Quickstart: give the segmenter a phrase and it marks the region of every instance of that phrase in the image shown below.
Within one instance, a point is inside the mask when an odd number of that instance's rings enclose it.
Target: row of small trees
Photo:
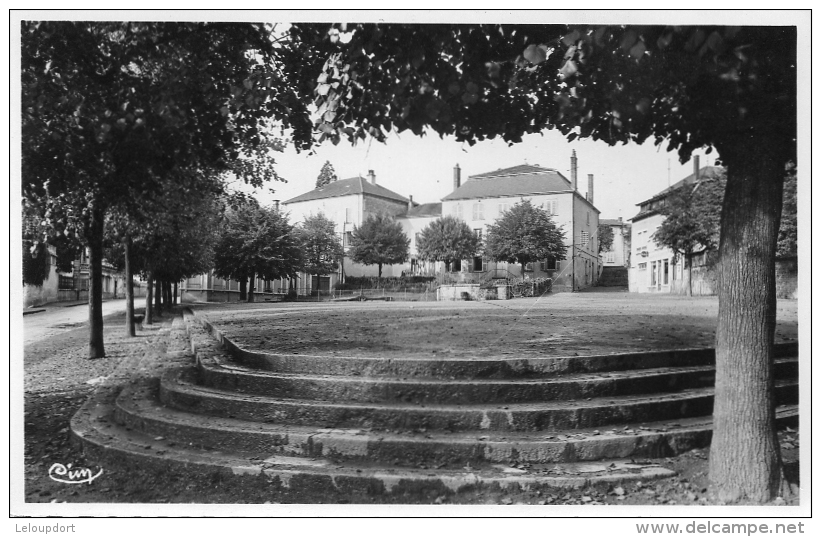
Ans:
[[[418,257],[423,260],[445,263],[448,271],[454,261],[473,258],[481,253],[495,261],[521,264],[524,275],[524,265],[551,257],[561,261],[566,256],[565,235],[561,228],[556,225],[548,213],[524,198],[512,207],[487,228],[487,235],[484,241],[464,221],[452,216],[443,216],[433,221],[420,232],[416,247]],[[361,227],[355,227],[349,254],[353,261],[368,265],[377,265],[380,279],[383,265],[406,262],[408,258],[410,240],[403,231],[400,225],[387,215],[369,216]]]

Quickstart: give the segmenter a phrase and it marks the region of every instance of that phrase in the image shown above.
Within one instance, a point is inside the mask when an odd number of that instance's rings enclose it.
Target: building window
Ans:
[[[473,204],[473,220],[484,220],[483,211],[483,205],[481,202],[477,202]]]
[[[461,260],[455,260],[451,262],[451,272],[461,272],[462,268]]]
[[[558,264],[556,258],[553,256],[549,256],[548,258],[540,262],[540,269],[543,271],[554,270],[558,270]]]
[[[500,216],[509,209],[509,204],[507,203],[499,203],[498,206],[498,212]]]
[[[348,247],[351,245],[352,241],[352,232],[350,231],[346,231],[343,238],[344,242],[343,246]]]
[[[472,271],[475,272],[484,272],[484,262],[483,257],[479,256],[473,258],[473,262]]]
[[[665,259],[663,263],[663,276],[662,283],[666,286],[669,282],[669,260]]]
[[[657,262],[653,261],[652,263],[651,261],[651,280],[650,285],[654,287],[657,283]]]
[[[581,234],[581,243],[582,247],[586,248],[588,246],[590,238],[589,233],[588,231],[582,231]]]
[[[547,200],[540,205],[548,214],[552,216],[557,214],[557,200]]]
[[[346,208],[345,211],[345,223],[350,223],[352,222],[351,217],[351,210],[350,208]]]
[[[479,240],[480,242],[482,239],[482,234],[483,230],[481,229],[474,229],[474,232],[476,236]]]
[[[457,203],[455,209],[456,213],[455,216],[460,219],[463,219],[462,203]]]
[[[646,270],[647,268],[647,263],[645,262],[643,263],[639,263],[638,265],[638,269],[641,270]]]
[[[615,252],[611,251],[605,253],[605,262],[608,263],[615,263]]]

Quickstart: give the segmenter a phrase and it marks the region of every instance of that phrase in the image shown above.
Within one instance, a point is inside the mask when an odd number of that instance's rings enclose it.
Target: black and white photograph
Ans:
[[[618,535],[692,533],[811,533],[811,10],[416,10],[10,11],[10,530],[19,533],[111,534],[128,526],[163,531],[158,517],[193,517],[172,522],[175,531],[237,532],[229,517],[408,518],[433,532],[461,533],[457,518],[469,518],[471,531],[513,531],[509,517],[543,533],[531,518],[552,518],[553,531]],[[393,520],[357,532],[411,532]],[[326,531],[351,530],[350,522],[324,522]]]

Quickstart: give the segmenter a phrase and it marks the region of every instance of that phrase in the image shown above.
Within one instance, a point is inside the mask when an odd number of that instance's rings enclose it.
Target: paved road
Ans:
[[[23,316],[24,345],[80,326],[87,325],[89,312],[87,304],[78,304],[80,305],[55,303],[43,307],[46,311]],[[108,300],[102,303],[104,316],[125,311],[125,298],[115,300]],[[135,303],[135,308],[144,307],[145,298],[136,298]]]

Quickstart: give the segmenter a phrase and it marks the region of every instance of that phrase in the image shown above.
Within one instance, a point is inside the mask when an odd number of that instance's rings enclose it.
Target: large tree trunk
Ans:
[[[131,255],[131,237],[127,235],[124,242],[125,260],[125,287],[126,309],[126,332],[128,337],[136,337],[136,330],[134,324],[134,294],[132,282],[133,282],[133,271],[130,257]]]
[[[251,272],[249,279],[248,293],[247,302],[251,303],[254,302],[255,277],[255,273]]]
[[[89,266],[89,291],[88,295],[89,313],[89,359],[105,358],[103,331],[102,294],[102,270],[103,248],[104,212],[99,208],[93,208],[91,218],[88,228]]]
[[[773,347],[776,311],[775,282],[775,255],[782,203],[784,161],[753,150],[734,158],[719,149],[728,166],[728,178],[722,213],[719,279],[719,310],[716,337],[716,380],[714,414],[714,430],[710,454],[709,469],[713,492],[723,501],[747,499],[758,502],[770,500],[779,493],[782,475],[780,454],[775,425],[773,363]]]
[[[154,281],[153,272],[149,272],[147,278],[147,286],[146,299],[145,314],[144,323],[148,325],[153,324],[153,318],[154,310],[152,301],[153,295],[153,289]]]
[[[247,298],[247,277],[241,277],[239,281],[239,293],[240,291],[239,301],[245,301]]]

